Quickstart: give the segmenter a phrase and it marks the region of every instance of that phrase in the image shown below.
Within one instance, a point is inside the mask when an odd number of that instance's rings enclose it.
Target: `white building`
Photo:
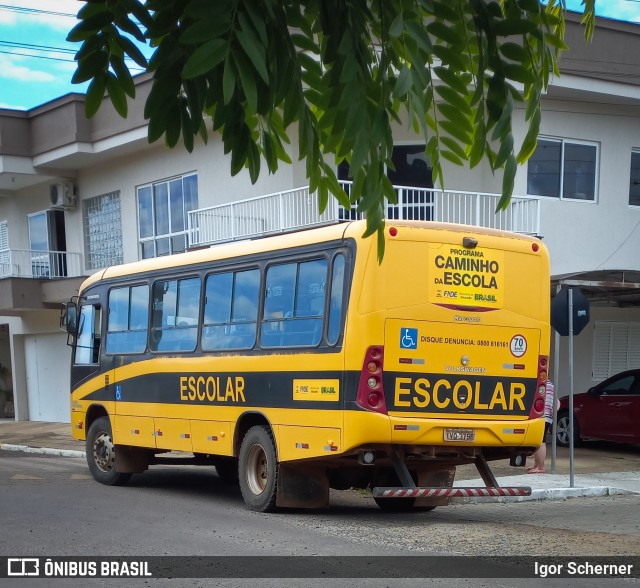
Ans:
[[[278,223],[309,224],[318,205],[305,189],[304,165],[283,166],[276,175],[263,174],[254,186],[245,172],[231,178],[229,161],[216,135],[189,154],[179,147],[169,151],[161,144],[148,145],[143,106],[151,84],[148,75],[137,78],[137,100],[130,104],[129,118],[122,120],[107,103],[93,120],[84,119],[83,95],[71,94],[26,112],[0,109],[0,365],[10,368],[16,419],[69,422],[69,348],[59,326],[60,304],[75,294],[84,277],[106,266],[181,250],[185,247],[280,228]],[[411,218],[437,219],[499,227],[541,235],[551,252],[552,292],[560,283],[579,286],[591,301],[591,322],[575,340],[575,387],[578,392],[625,368],[640,367],[640,67],[640,26],[598,18],[594,42],[584,45],[582,28],[572,16],[567,24],[568,50],[561,61],[562,78],[554,80],[544,100],[541,135],[536,154],[518,172],[511,208],[497,217],[493,212],[501,182],[487,168],[471,171],[450,167],[445,169],[446,193],[433,192],[423,145],[405,129],[398,128],[396,146],[397,172],[390,177],[395,185],[419,188],[401,191],[398,214]],[[565,339],[561,346],[559,395],[568,392]],[[338,210],[329,210],[324,220],[337,219]],[[516,134],[524,135],[524,124],[518,123]],[[283,222],[281,210],[294,214]]]

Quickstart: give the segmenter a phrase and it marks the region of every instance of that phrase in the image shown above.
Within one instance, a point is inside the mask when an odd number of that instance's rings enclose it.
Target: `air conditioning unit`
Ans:
[[[52,208],[63,209],[71,209],[76,207],[76,199],[74,185],[70,182],[61,182],[50,185],[50,202]]]

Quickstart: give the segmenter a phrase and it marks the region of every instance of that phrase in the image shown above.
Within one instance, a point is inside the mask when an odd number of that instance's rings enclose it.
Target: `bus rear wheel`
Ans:
[[[115,446],[112,439],[112,430],[109,418],[104,416],[95,420],[89,428],[86,440],[86,456],[89,469],[94,479],[98,482],[107,485],[113,486],[125,484],[130,478],[132,474],[124,473],[118,473],[115,468]]]
[[[253,426],[245,435],[241,444],[239,455],[239,484],[244,501],[251,510],[262,512],[273,512],[276,508],[277,485],[278,469],[276,459],[276,447],[272,432],[268,426]]]

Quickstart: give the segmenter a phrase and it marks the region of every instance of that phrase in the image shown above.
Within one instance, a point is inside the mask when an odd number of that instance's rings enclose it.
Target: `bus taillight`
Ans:
[[[539,358],[537,378],[536,389],[537,393],[530,413],[530,418],[538,418],[544,414],[545,399],[546,393],[546,384],[548,377],[548,357],[540,355]]]
[[[384,350],[382,346],[371,346],[367,350],[363,364],[357,393],[356,402],[359,406],[367,410],[378,412],[382,414],[387,414],[386,405],[382,381]]]

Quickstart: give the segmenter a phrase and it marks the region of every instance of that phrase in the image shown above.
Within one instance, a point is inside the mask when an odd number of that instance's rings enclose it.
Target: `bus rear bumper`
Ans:
[[[536,446],[540,445],[544,431],[544,418],[532,420],[465,420],[457,418],[423,419],[390,417],[391,425],[391,443],[415,445],[464,445],[486,447],[513,447]]]
[[[365,412],[349,411],[345,416],[344,443],[345,451],[364,444],[385,444],[409,446],[481,447],[486,448],[521,448],[536,447],[541,444],[544,432],[545,423],[544,418],[530,420],[517,420],[508,418],[487,420],[479,419],[466,419],[454,416],[447,418],[428,418],[409,416],[372,414]]]

